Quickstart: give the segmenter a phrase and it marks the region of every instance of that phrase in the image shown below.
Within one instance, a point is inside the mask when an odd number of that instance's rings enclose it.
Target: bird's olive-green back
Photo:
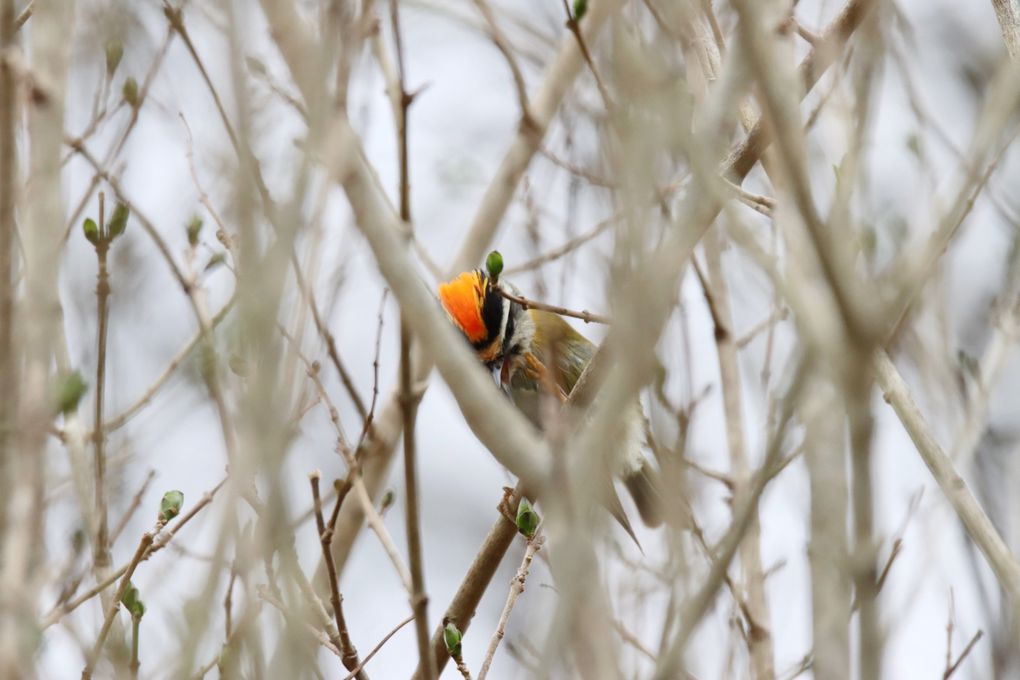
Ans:
[[[595,346],[559,316],[553,313],[536,310],[527,310],[536,327],[531,349],[536,358],[549,369],[565,395],[569,395],[595,350]],[[538,403],[538,386],[537,381],[525,375],[525,371],[517,371],[511,385],[515,403],[535,424],[540,426]],[[549,344],[555,342],[555,351]],[[555,367],[549,364],[555,360]]]

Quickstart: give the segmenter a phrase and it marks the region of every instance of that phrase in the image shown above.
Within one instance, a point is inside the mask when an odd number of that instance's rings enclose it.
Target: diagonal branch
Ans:
[[[938,443],[923,415],[913,400],[904,381],[888,356],[883,352],[878,355],[876,363],[876,380],[913,441],[919,454],[961,520],[967,533],[983,554],[1008,596],[1014,612],[1020,611],[1020,565],[965,482],[956,470],[951,460]]]

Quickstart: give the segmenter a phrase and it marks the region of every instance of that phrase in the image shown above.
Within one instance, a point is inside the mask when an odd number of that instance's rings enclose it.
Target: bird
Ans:
[[[476,269],[464,272],[438,285],[438,298],[450,321],[462,333],[481,363],[496,375],[499,385],[519,410],[539,429],[543,429],[543,394],[552,394],[554,401],[565,402],[584,370],[595,354],[596,346],[556,313],[530,307],[507,297],[505,293],[523,300],[518,287],[499,278],[503,259],[495,251],[487,260],[487,271]],[[627,412],[617,474],[632,497],[643,522],[651,528],[662,524],[662,485],[659,472],[642,452],[642,412],[636,400],[633,407]],[[607,475],[601,501],[640,548],[635,533],[612,483],[611,476]]]

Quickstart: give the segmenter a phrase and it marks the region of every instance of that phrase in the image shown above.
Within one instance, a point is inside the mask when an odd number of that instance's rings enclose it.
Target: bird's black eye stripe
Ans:
[[[506,302],[493,285],[489,284],[486,287],[482,307],[482,319],[485,325],[487,332],[485,341],[481,344],[486,345],[498,336],[502,325],[503,305]]]

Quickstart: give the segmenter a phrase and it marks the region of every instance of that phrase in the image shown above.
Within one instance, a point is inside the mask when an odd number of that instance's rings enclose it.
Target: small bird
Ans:
[[[450,320],[463,334],[482,363],[490,370],[498,373],[499,384],[522,413],[541,430],[543,425],[542,408],[543,395],[550,394],[561,404],[565,401],[595,353],[595,345],[575,330],[560,316],[551,312],[527,308],[520,303],[506,298],[501,291],[522,297],[516,287],[497,278],[503,264],[500,257],[496,271],[471,270],[439,285],[438,296]],[[632,497],[645,524],[654,528],[662,523],[661,483],[658,473],[641,451],[642,414],[636,402],[627,417],[618,473]],[[607,480],[602,502],[636,542],[636,538],[611,481]]]

